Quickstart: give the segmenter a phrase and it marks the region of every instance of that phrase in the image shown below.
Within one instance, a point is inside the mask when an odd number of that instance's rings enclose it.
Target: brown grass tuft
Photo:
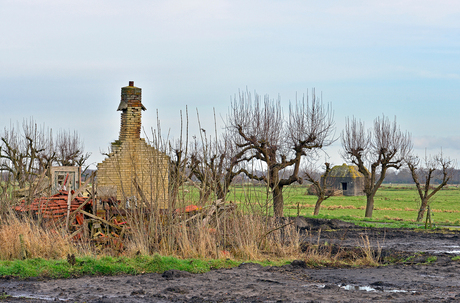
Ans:
[[[27,218],[18,218],[11,214],[2,224],[0,228],[0,241],[1,245],[0,254],[0,260],[7,260],[33,258],[56,259],[62,258],[68,254],[75,253],[76,249],[68,239],[59,230],[53,229],[45,229],[41,227],[34,221]]]

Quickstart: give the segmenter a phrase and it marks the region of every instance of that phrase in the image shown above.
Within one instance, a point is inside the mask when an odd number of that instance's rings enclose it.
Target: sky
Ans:
[[[85,144],[85,150],[92,153],[90,164],[101,162],[111,142],[118,138],[120,115],[116,110],[120,100],[120,89],[131,81],[142,88],[143,103],[147,109],[143,114],[143,126],[147,134],[160,123],[163,137],[178,138],[182,113],[188,108],[190,134],[198,133],[197,111],[203,128],[213,131],[215,110],[217,129],[221,130],[233,96],[243,89],[280,99],[287,114],[289,102],[295,102],[297,96],[310,94],[313,88],[322,95],[323,102],[332,105],[338,138],[348,117],[357,117],[370,128],[375,118],[384,115],[397,120],[402,130],[412,134],[415,153],[421,156],[440,152],[454,159],[460,159],[460,2],[456,0],[327,1],[181,0],[171,1],[139,0],[85,0],[73,1],[51,0],[0,0],[0,129],[9,128],[11,124],[32,117],[37,122],[55,130],[76,130]],[[329,163],[342,164],[339,140],[326,150]]]

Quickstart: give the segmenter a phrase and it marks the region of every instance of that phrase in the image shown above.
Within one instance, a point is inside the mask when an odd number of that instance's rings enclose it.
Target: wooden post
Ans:
[[[66,232],[69,228],[69,222],[70,214],[71,200],[72,196],[70,188],[68,188],[70,184],[68,183],[70,183],[68,179],[65,185],[67,190],[68,190],[67,207],[66,225]],[[67,176],[68,178],[68,175]]]
[[[95,195],[95,183],[94,183],[96,172],[93,172],[92,177],[92,183],[91,194],[91,198],[93,202],[93,214],[97,216],[97,203]]]
[[[428,223],[429,221],[429,226],[431,230],[432,226],[431,215],[430,205],[428,205],[427,208],[426,220],[425,225],[425,229],[427,229]]]

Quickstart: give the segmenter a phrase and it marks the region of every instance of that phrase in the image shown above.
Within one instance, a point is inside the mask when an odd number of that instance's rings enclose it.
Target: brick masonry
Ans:
[[[112,143],[112,151],[105,160],[98,164],[98,173],[97,177],[98,191],[100,196],[116,194],[117,198],[121,201],[123,206],[133,207],[148,204],[147,206],[152,207],[157,206],[162,209],[167,208],[168,191],[169,159],[165,154],[157,150],[140,137],[141,127],[141,117],[142,111],[147,109],[142,105],[141,98],[141,88],[135,87],[131,80],[129,86],[121,88],[121,100],[117,111],[121,111],[121,121],[119,139]]]

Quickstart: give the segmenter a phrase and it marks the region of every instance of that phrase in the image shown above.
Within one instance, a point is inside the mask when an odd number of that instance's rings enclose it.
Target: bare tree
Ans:
[[[403,161],[410,152],[412,148],[411,138],[409,133],[403,133],[397,124],[396,119],[391,123],[387,117],[384,116],[374,119],[374,128],[366,132],[364,123],[353,118],[351,121],[347,119],[345,129],[342,134],[343,158],[347,161],[352,163],[358,166],[358,170],[364,175],[364,192],[367,198],[365,217],[371,218],[374,206],[374,196],[384,180],[388,168],[393,168],[398,169],[402,166]]]
[[[230,112],[227,118],[228,129],[233,135],[234,142],[242,151],[241,161],[248,163],[255,161],[260,161],[266,165],[267,174],[261,176],[242,168],[243,172],[251,179],[265,182],[272,189],[274,215],[279,217],[283,216],[284,203],[283,196],[283,187],[296,182],[302,183],[302,179],[299,175],[301,160],[309,153],[329,145],[333,142],[332,136],[334,129],[333,115],[330,107],[325,105],[318,99],[313,91],[311,102],[304,98],[293,106],[289,105],[289,114],[287,118],[283,115],[280,100],[271,100],[267,94],[263,98],[256,94],[253,101],[250,92],[240,93],[232,103]],[[280,176],[287,168],[292,168],[287,176]]]
[[[194,146],[191,150],[190,164],[189,167],[194,176],[201,182],[203,192],[206,193],[206,199],[213,191],[218,199],[225,200],[230,188],[233,179],[243,171],[237,168],[243,153],[237,146],[233,145],[229,139],[227,134],[223,134],[220,138],[215,140],[209,139],[205,139],[205,146],[201,146],[195,139]]]
[[[177,142],[175,148],[170,147],[169,160],[169,177],[170,197],[171,195],[170,202],[172,203],[171,207],[175,208],[181,186],[188,180],[188,174],[186,170],[187,164],[187,151],[183,147],[180,142]]]
[[[208,142],[199,143],[198,139],[195,136],[190,149],[190,153],[189,168],[191,173],[189,177],[194,176],[198,181],[197,186],[199,189],[200,198],[200,202],[204,202],[208,201],[211,194],[215,189],[214,183],[212,177],[212,169],[214,169],[216,159],[215,155],[209,155],[211,147]],[[206,134],[204,134],[203,140],[207,141]],[[200,130],[205,133],[204,129]]]
[[[180,189],[183,185],[189,179],[191,175],[187,170],[188,160],[188,109],[186,106],[185,113],[185,135],[184,132],[184,117],[181,109],[180,114],[180,135],[179,139],[175,141],[175,146],[172,146],[169,142],[169,183],[168,181],[169,187],[170,197],[169,202],[172,209],[176,208],[176,205],[179,194]],[[158,130],[160,127],[158,124]]]
[[[442,152],[434,157],[426,155],[422,165],[419,158],[414,156],[408,158],[406,161],[417,189],[421,202],[417,217],[417,222],[422,220],[427,207],[430,203],[430,199],[447,184],[452,176],[454,169],[454,161],[449,158],[444,157]],[[440,183],[434,188],[431,183],[439,177]]]
[[[39,161],[40,155],[45,149],[47,142],[44,134],[44,130],[37,125],[31,118],[29,121],[24,120],[22,126],[22,133],[19,129],[19,125],[15,128],[12,124],[9,129],[5,128],[4,132],[1,138],[0,154],[1,166],[2,170],[7,172],[12,175],[12,178],[21,189],[27,186],[39,172],[40,168]]]
[[[329,198],[329,197],[333,196],[334,191],[327,188],[327,182],[329,174],[332,168],[331,169],[330,163],[325,162],[325,171],[322,176],[314,173],[311,169],[305,170],[304,175],[306,180],[312,183],[313,190],[315,195],[317,196],[317,200],[315,206],[313,215],[318,215],[319,213],[322,202]]]
[[[90,156],[90,153],[84,153],[84,145],[77,132],[75,130],[73,134],[69,131],[60,131],[57,136],[55,140],[55,151],[56,157],[55,161],[62,166],[83,166]]]

